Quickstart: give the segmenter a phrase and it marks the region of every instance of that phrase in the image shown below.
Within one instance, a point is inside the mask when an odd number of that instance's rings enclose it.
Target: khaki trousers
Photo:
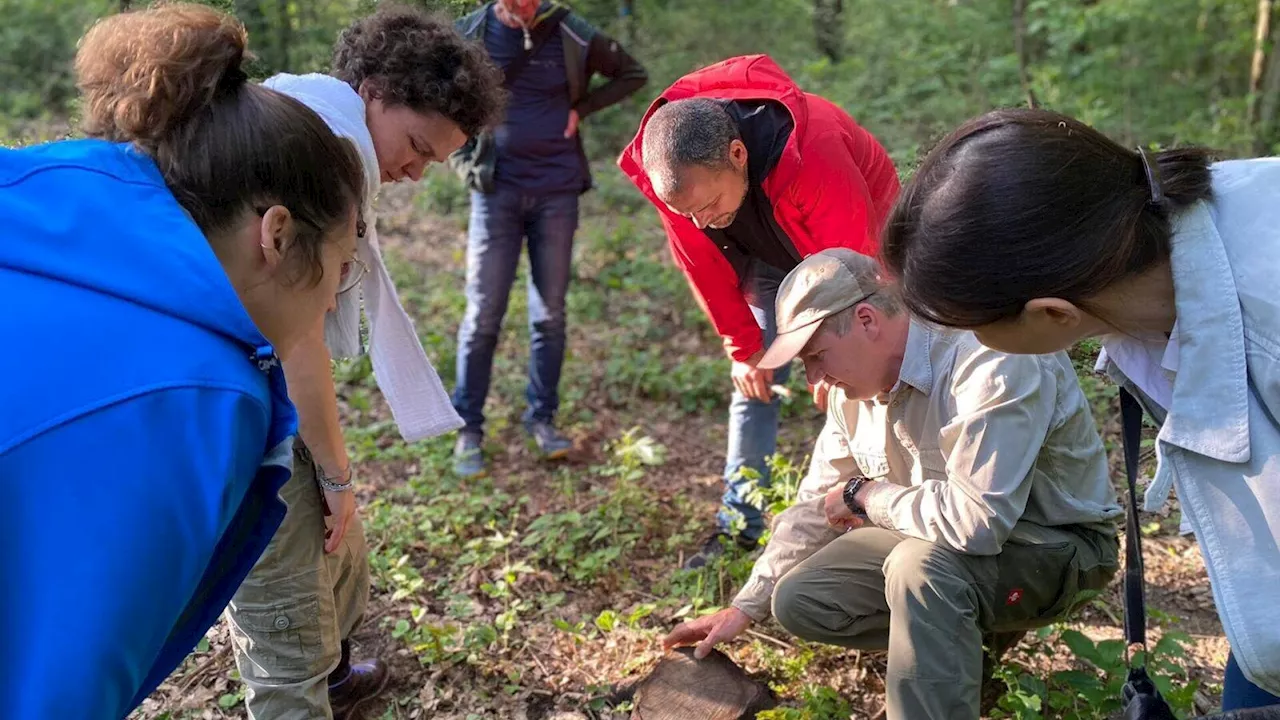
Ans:
[[[366,607],[370,585],[366,539],[358,516],[350,523],[340,548],[327,556],[323,549],[325,530],[322,495],[315,478],[315,466],[308,451],[299,443],[295,448],[293,476],[280,492],[288,509],[282,525],[228,607],[237,667],[246,686],[246,707],[252,720],[292,720],[333,719],[328,696],[328,676],[340,662],[342,642],[359,626]]]
[[[886,711],[888,720],[977,720],[979,714],[983,634],[1041,627],[1065,615],[1090,596],[1085,591],[1103,589],[1117,570],[1118,546],[1116,538],[1083,528],[1035,528],[1043,542],[1029,545],[1007,542],[999,556],[964,555],[943,547],[880,528],[868,527],[848,532],[788,572],[776,586],[773,598],[773,616],[790,632],[806,640],[861,649],[887,650]]]

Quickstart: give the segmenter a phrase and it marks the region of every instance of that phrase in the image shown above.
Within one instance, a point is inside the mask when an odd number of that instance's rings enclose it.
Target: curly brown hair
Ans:
[[[384,6],[373,14],[355,22],[340,34],[333,56],[333,75],[359,90],[367,82],[367,92],[389,104],[404,106],[419,112],[437,112],[454,122],[470,137],[500,121],[505,99],[501,72],[490,60],[481,44],[464,39],[449,19],[403,6]]]
[[[320,117],[296,100],[248,81],[241,66],[247,55],[245,27],[229,15],[199,4],[173,3],[100,19],[83,37],[74,63],[83,98],[83,128],[86,136],[133,145],[153,159],[171,192],[212,243],[242,220],[245,213],[261,205],[282,204],[299,220],[298,238],[289,251],[297,279],[320,282],[323,233],[341,225],[363,202],[366,178],[353,145],[335,136]]]

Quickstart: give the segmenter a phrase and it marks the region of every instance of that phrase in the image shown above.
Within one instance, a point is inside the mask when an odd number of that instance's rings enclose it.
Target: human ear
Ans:
[[[864,303],[856,306],[854,310],[854,325],[870,340],[874,340],[879,335],[880,329],[880,319],[876,311],[869,305]]]
[[[1035,298],[1027,302],[1024,307],[1024,315],[1030,319],[1048,323],[1052,326],[1064,330],[1069,330],[1079,327],[1085,319],[1084,314],[1077,306],[1070,302],[1059,298]]]
[[[275,205],[266,210],[262,215],[259,225],[259,244],[265,264],[273,273],[281,267],[294,239],[294,223],[289,210],[283,206]]]
[[[731,163],[737,171],[742,172],[745,168],[747,164],[748,154],[745,144],[739,139],[735,139],[730,142],[729,151],[729,158]]]

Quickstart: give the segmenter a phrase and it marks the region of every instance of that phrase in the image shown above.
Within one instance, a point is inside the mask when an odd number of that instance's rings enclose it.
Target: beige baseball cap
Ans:
[[[878,277],[876,260],[846,248],[829,248],[806,258],[790,272],[780,285],[776,298],[777,336],[757,366],[761,369],[775,369],[788,363],[802,351],[825,319],[866,300],[880,288],[879,283],[867,283],[868,277]]]

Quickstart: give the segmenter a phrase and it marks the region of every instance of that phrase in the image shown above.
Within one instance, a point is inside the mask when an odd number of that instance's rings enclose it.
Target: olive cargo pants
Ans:
[[[366,607],[370,585],[366,542],[359,516],[352,519],[340,547],[333,554],[324,554],[325,526],[322,493],[315,479],[315,467],[309,453],[299,442],[295,446],[293,475],[280,494],[288,509],[282,525],[228,607],[237,667],[246,687],[246,705],[251,720],[290,720],[333,719],[328,696],[328,676],[340,663],[341,643],[359,626]]]
[[[963,555],[944,547],[872,526],[849,531],[808,558],[780,579],[773,596],[773,616],[790,632],[807,640],[868,650],[889,650],[885,681],[887,720],[978,720],[979,714],[983,634],[1044,626],[1071,611],[1088,596],[1085,591],[1103,589],[1117,571],[1118,545],[1115,537],[1083,528],[1036,528],[1037,544],[1005,543],[1001,554],[993,556]]]

